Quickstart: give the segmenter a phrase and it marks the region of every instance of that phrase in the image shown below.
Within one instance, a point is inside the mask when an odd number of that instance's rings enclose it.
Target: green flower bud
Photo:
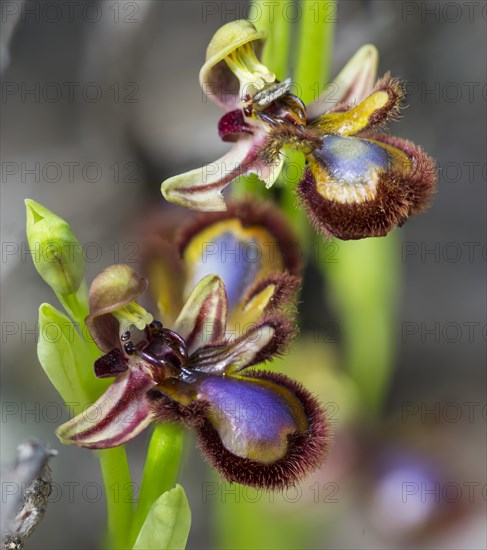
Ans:
[[[82,248],[70,227],[65,221],[46,208],[32,200],[25,199],[27,220],[26,229],[28,242],[36,269],[45,282],[58,294],[67,295],[77,292],[81,284],[84,273],[84,261]]]

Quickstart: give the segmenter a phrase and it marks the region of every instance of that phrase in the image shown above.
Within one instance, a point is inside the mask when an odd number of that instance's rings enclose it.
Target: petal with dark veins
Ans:
[[[208,275],[195,286],[184,306],[174,326],[174,331],[184,339],[189,353],[202,346],[214,344],[223,340],[225,336],[227,309],[228,305],[225,286],[220,277],[213,275]]]
[[[128,371],[119,376],[103,395],[96,402],[83,412],[58,428],[56,434],[62,442],[93,449],[103,449],[115,447],[126,443],[144,430],[153,420],[153,415],[147,393],[155,384],[151,377],[139,371]]]
[[[162,194],[168,201],[185,207],[207,212],[218,211],[226,211],[226,206],[222,192],[230,183],[239,177],[252,173],[257,175],[259,179],[265,182],[267,188],[271,187],[279,175],[284,159],[280,158],[274,163],[264,163],[258,156],[260,146],[265,138],[258,139],[254,136],[250,135],[240,138],[223,157],[208,165],[170,178],[164,181],[161,186]]]

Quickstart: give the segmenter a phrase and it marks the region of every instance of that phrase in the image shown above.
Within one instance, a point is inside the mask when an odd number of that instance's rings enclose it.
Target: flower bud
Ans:
[[[58,294],[67,295],[77,292],[83,279],[84,271],[84,261],[82,249],[69,224],[46,208],[32,200],[25,199],[27,220],[26,227],[27,238],[36,269],[45,282]]]

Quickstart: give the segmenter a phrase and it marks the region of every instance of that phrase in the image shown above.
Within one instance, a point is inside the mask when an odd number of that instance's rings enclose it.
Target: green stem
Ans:
[[[266,31],[267,37],[261,57],[262,63],[276,74],[276,78],[281,81],[288,77],[288,62],[291,27],[290,19],[286,15],[285,4],[289,4],[289,0],[278,0],[279,4],[271,3],[266,0],[255,0],[252,4],[249,17],[259,31]],[[233,199],[237,199],[249,196],[258,199],[270,200],[274,195],[274,189],[268,190],[256,176],[252,174],[248,176],[243,176],[233,183],[231,187],[231,195]]]
[[[333,295],[338,311],[339,323],[344,342],[345,362],[348,371],[356,383],[364,402],[364,409],[372,417],[380,414],[388,387],[394,362],[395,352],[395,323],[399,277],[399,260],[396,234],[393,233],[384,238],[376,239],[372,238],[359,241],[333,241],[336,247],[333,262],[319,264],[328,284],[326,291],[328,300]]]
[[[266,31],[268,35],[262,55],[262,63],[267,66],[276,74],[276,78],[281,81],[288,77],[288,61],[291,30],[291,21],[287,14],[287,6],[290,0],[278,0],[278,6],[276,2],[269,3],[269,0],[258,0],[252,3],[252,8],[250,14],[250,18],[258,29]]]
[[[72,294],[56,294],[60,302],[72,320],[80,326],[84,325],[84,320],[89,313],[88,300],[87,286],[85,281],[83,281],[80,286],[77,292]]]
[[[131,541],[133,545],[155,500],[163,493],[173,488],[178,480],[183,448],[183,428],[180,424],[168,423],[158,423],[155,427],[149,446],[137,505],[131,529]]]
[[[334,30],[334,19],[326,15],[333,13],[334,2],[321,3],[311,2],[300,2],[302,16],[300,22],[300,30],[297,54],[297,63],[294,78],[298,94],[305,103],[316,99],[324,87],[329,76],[329,69],[331,61],[332,45]],[[301,178],[304,167],[303,155],[288,150],[286,163],[282,173],[284,182],[280,202],[281,207],[293,224],[298,234],[303,251],[307,251],[312,237],[308,220],[304,210],[296,205],[295,189]],[[281,18],[284,18],[285,10],[281,9]]]
[[[306,103],[317,99],[324,87],[329,77],[329,72],[334,32],[334,17],[332,8],[336,5],[330,0],[326,5],[326,14],[323,9],[325,4],[318,2],[301,2],[302,14],[300,25],[300,36],[295,76],[295,80],[302,100]]]
[[[97,452],[100,463],[104,485],[106,498],[107,518],[107,546],[111,549],[124,549],[131,548],[128,543],[131,523],[133,514],[133,497],[132,492],[133,490],[128,463],[124,447],[117,447]]]

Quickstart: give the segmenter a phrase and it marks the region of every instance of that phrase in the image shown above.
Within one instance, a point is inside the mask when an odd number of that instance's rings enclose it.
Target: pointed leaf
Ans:
[[[81,350],[83,343],[69,318],[49,304],[45,303],[39,307],[39,339],[37,347],[38,360],[51,382],[62,397],[64,401],[72,406],[77,413],[88,402],[89,398],[85,392],[83,387],[81,371],[76,362],[76,357],[82,356]]]
[[[162,494],[153,505],[133,547],[134,550],[184,550],[187,540],[191,524],[191,512],[187,498],[183,488],[177,484],[175,488]]]

